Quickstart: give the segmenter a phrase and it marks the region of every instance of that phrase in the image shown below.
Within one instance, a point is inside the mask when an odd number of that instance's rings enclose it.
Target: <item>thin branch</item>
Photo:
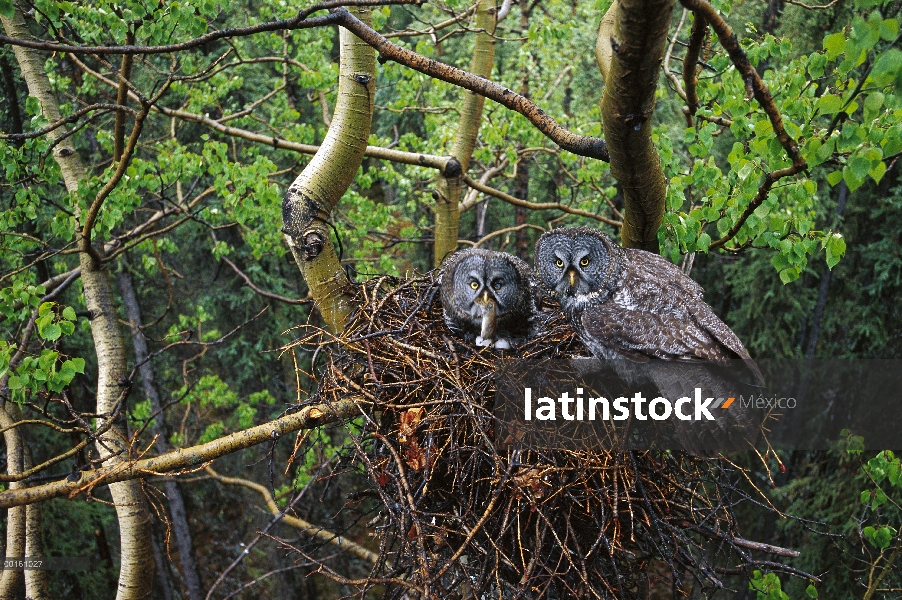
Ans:
[[[697,64],[699,60],[702,46],[707,36],[708,26],[707,22],[700,13],[695,13],[689,41],[683,63],[683,75],[685,87],[687,110],[687,118],[690,127],[698,110],[699,100],[697,92],[698,72]]]
[[[545,233],[545,228],[529,223],[525,223],[523,224],[509,227],[497,230],[485,236],[473,244],[474,247],[479,247],[488,241],[498,236],[522,230],[527,228],[536,230]]]
[[[64,125],[78,121],[81,117],[90,112],[97,110],[126,112],[137,116],[137,111],[116,104],[98,103],[82,108],[70,115],[44,127],[37,131],[18,134],[10,134],[0,133],[0,139],[12,139],[14,140],[35,138],[48,133]]]
[[[724,236],[710,244],[709,250],[715,249],[722,246],[736,235],[757,207],[761,205],[767,197],[774,183],[784,177],[793,175],[801,171],[804,166],[804,162],[802,166],[792,166],[769,173],[765,173],[765,178],[756,195],[750,202],[740,217]]]
[[[392,32],[385,35],[386,38],[403,37],[411,37],[423,35],[431,35],[440,30],[460,22],[470,16],[475,12],[478,5],[473,3],[465,12],[430,27],[425,30],[416,30],[408,29]]]
[[[536,128],[564,149],[578,155],[605,161],[609,161],[607,147],[603,139],[590,136],[583,136],[573,133],[566,129],[527,98],[489,80],[460,69],[423,56],[393,43],[355,17],[344,8],[339,8],[331,14],[337,18],[337,23],[351,31],[358,37],[378,51],[380,62],[393,61],[435,78],[466,89],[490,99],[525,116]]]
[[[482,185],[468,176],[464,175],[464,181],[472,188],[484,193],[498,198],[512,204],[534,210],[560,210],[568,213],[593,219],[606,223],[615,227],[622,227],[622,222],[614,220],[604,216],[558,203],[535,203],[520,199],[490,187]]]
[[[828,4],[824,5],[808,5],[798,1],[799,0],[784,0],[786,3],[802,7],[809,10],[820,10],[829,8],[837,4],[840,0],[831,0]]]
[[[261,289],[254,284],[247,275],[243,272],[230,260],[224,256],[219,257],[237,274],[240,276],[247,286],[251,288],[254,292],[261,296],[289,304],[298,305],[308,304],[312,302],[312,298],[294,299],[275,294]]]
[[[684,8],[676,29],[667,48],[663,62],[663,67],[665,74],[672,82],[679,97],[686,101],[687,97],[678,77],[670,70],[669,64],[672,57],[674,47],[681,32],[688,14],[688,9]]]
[[[330,25],[337,21],[332,14],[308,19],[309,15],[315,12],[345,6],[375,6],[405,4],[420,5],[424,0],[325,0],[300,11],[292,18],[268,22],[241,28],[229,28],[212,32],[185,42],[159,46],[79,46],[0,36],[0,45],[6,44],[51,52],[58,52],[74,54],[129,55],[163,54],[183,51],[221,39],[243,37],[265,32],[306,29]]]
[[[350,540],[295,516],[282,513],[271,493],[267,487],[248,479],[223,476],[216,472],[210,465],[204,470],[215,479],[225,484],[242,486],[257,492],[262,496],[270,512],[274,515],[282,515],[282,522],[299,530],[303,533],[335,546],[341,550],[346,551],[371,564],[378,564],[379,560],[378,554]]]
[[[744,78],[764,111],[768,116],[778,140],[792,161],[796,173],[807,166],[800,153],[800,149],[797,142],[788,133],[783,126],[782,117],[774,102],[772,94],[749,60],[747,55],[740,45],[737,37],[730,27],[715,9],[705,0],[680,0],[681,4],[693,12],[697,19],[702,18],[710,24],[716,33],[721,44],[727,52],[736,68]]]
[[[154,457],[135,461],[125,461],[119,464],[81,472],[78,480],[72,481],[68,479],[22,489],[10,490],[0,493],[0,508],[25,505],[65,495],[72,496],[98,485],[118,482],[192,468],[230,453],[281,437],[285,434],[322,425],[358,415],[360,410],[356,403],[360,398],[351,397],[333,403],[308,406],[264,424],[230,434],[210,442],[178,450]]]

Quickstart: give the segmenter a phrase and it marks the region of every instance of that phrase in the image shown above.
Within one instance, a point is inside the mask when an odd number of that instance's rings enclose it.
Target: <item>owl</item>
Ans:
[[[449,329],[458,336],[468,341],[473,341],[480,346],[492,346],[501,349],[511,348],[514,342],[525,340],[533,335],[536,324],[536,294],[539,288],[528,265],[518,258],[506,253],[475,248],[457,252],[447,259],[441,269],[441,299],[445,321]]]
[[[691,395],[693,382],[703,382],[705,392],[716,397],[736,396],[736,386],[722,376],[714,365],[729,365],[732,359],[741,359],[745,365],[739,378],[756,385],[762,380],[761,373],[739,339],[704,301],[702,288],[678,268],[660,256],[643,250],[621,248],[602,232],[588,227],[554,229],[541,236],[535,247],[535,266],[538,277],[549,293],[556,297],[575,330],[592,354],[598,359],[617,360],[619,376],[628,381],[647,376],[659,391],[670,399]],[[757,428],[749,414],[737,404],[734,408],[711,425],[694,424],[676,432],[683,446],[696,455],[714,455],[718,450],[747,449],[746,441],[757,434]],[[637,363],[648,363],[652,359],[681,362],[655,363],[636,369]]]

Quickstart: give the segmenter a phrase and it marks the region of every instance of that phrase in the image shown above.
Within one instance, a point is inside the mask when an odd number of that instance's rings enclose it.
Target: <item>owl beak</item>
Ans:
[[[569,282],[571,288],[575,287],[576,281],[576,277],[577,275],[574,269],[572,269],[572,268],[568,270],[568,274]]]

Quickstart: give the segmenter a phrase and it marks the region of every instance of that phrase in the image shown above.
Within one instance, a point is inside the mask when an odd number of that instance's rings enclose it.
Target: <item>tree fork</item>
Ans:
[[[657,253],[659,249],[657,232],[665,213],[666,182],[657,150],[653,144],[651,134],[655,96],[674,0],[616,0],[602,20],[595,54],[605,81],[601,104],[603,127],[610,157],[611,172],[623,189],[625,207],[621,238],[623,246],[643,249]]]
[[[372,48],[345,28],[339,28],[340,52],[339,84],[335,111],[325,139],[319,149],[285,194],[282,205],[283,229],[288,244],[324,320],[331,331],[337,333],[343,330],[352,310],[349,283],[331,241],[330,214],[352,182],[363,159],[371,126],[375,89],[375,57]],[[371,11],[366,8],[354,8],[354,12],[367,23],[371,23]]]

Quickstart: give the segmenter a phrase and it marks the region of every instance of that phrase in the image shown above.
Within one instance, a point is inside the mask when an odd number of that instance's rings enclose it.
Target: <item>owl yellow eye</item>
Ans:
[[[557,259],[555,263],[558,268],[563,268],[565,265],[564,261],[560,259]]]
[[[476,281],[472,281],[470,284],[470,286],[473,290],[477,290],[479,287],[479,283]]]
[[[492,284],[492,288],[495,290],[499,290],[502,286],[501,282],[495,282]]]
[[[588,265],[590,261],[588,257],[584,257],[584,258],[580,260],[579,265],[583,267],[587,266]]]

